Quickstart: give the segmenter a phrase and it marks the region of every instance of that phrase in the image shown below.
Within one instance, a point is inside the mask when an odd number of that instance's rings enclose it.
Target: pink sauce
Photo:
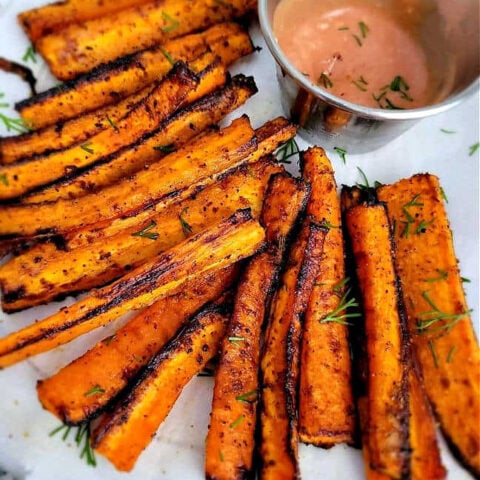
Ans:
[[[274,14],[273,29],[280,47],[297,69],[306,75],[322,88],[337,96],[354,103],[376,108],[402,109],[419,107],[431,103],[433,96],[426,53],[412,32],[407,29],[408,22],[399,20],[392,10],[368,1],[352,0],[345,2],[330,0],[281,0]]]

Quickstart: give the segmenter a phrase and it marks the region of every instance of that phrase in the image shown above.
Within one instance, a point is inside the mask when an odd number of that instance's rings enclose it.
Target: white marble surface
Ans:
[[[208,423],[212,381],[208,378],[195,378],[187,388],[150,445],[141,456],[134,470],[128,474],[116,472],[110,464],[97,454],[97,468],[89,467],[78,458],[78,451],[73,442],[62,442],[58,437],[49,437],[48,433],[58,425],[58,421],[40,407],[35,390],[36,380],[52,373],[82,352],[98,339],[108,335],[108,328],[85,336],[66,346],[0,372],[0,470],[8,471],[17,479],[40,480],[57,480],[178,479],[191,480],[203,478],[204,440]],[[474,309],[473,317],[478,333],[479,289],[479,152],[469,156],[469,147],[479,141],[479,98],[478,93],[462,105],[442,115],[421,121],[392,143],[372,153],[347,156],[345,165],[334,152],[328,152],[336,170],[338,184],[351,184],[361,180],[357,168],[361,168],[371,181],[376,180],[387,183],[418,172],[430,172],[439,176],[449,200],[447,206],[462,274],[472,281],[465,286],[470,307]],[[272,60],[255,25],[252,30],[255,44],[264,47],[261,51],[238,63],[231,71],[254,75],[260,91],[238,113],[248,112],[255,127],[282,113]],[[342,446],[326,451],[312,447],[300,446],[302,479],[360,480],[364,478],[361,456],[358,451]],[[20,61],[29,43],[15,20],[18,11],[43,4],[45,0],[0,0],[0,56]],[[10,316],[0,313],[0,331],[1,335],[55,311],[69,300],[62,303],[52,304]],[[28,95],[28,88],[15,76],[0,72],[0,92],[6,94],[0,101],[12,104]],[[450,455],[442,441],[443,460],[449,471],[449,479],[464,480],[472,478]],[[28,63],[38,77],[40,90],[55,84],[41,60],[37,57],[37,63]],[[14,114],[12,110],[0,107],[0,112]],[[452,134],[442,133],[442,129],[453,130]],[[0,136],[7,133],[0,124]],[[299,138],[300,147],[307,145]]]

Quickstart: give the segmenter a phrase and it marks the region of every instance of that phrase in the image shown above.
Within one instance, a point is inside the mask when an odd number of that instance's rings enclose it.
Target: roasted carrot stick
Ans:
[[[422,174],[377,189],[379,200],[386,202],[390,220],[395,226],[395,241],[397,246],[396,265],[405,295],[409,326],[413,341],[414,350],[419,362],[426,392],[443,431],[453,451],[474,475],[480,475],[480,353],[466,302],[453,245],[452,236],[443,203],[443,195],[438,179],[434,175]]]
[[[190,105],[178,111],[161,124],[150,136],[143,138],[130,148],[121,150],[98,161],[92,167],[85,171],[33,193],[22,198],[22,203],[38,203],[66,198],[72,199],[83,196],[115,183],[160,160],[167,154],[178,149],[197,136],[214,123],[219,121],[229,112],[242,104],[257,91],[252,77],[246,78],[240,75],[233,78],[225,88],[220,89]]]
[[[238,268],[229,267],[186,284],[174,294],[164,298],[141,312],[121,328],[116,331],[114,335],[99,342],[83,355],[58,371],[52,376],[37,383],[37,391],[39,399],[43,406],[67,424],[77,424],[94,418],[126,387],[128,383],[150,359],[201,306],[216,299],[234,282],[238,274]],[[98,393],[94,395],[84,395],[90,390],[99,385]]]
[[[137,92],[146,86],[158,80],[170,70],[175,61],[192,61],[209,50],[221,58],[223,63],[227,66],[239,58],[252,52],[253,48],[249,37],[245,30],[235,23],[223,23],[214,26],[203,32],[186,36],[168,42],[161,47],[155,47],[101,66],[87,74],[53,88],[16,104],[16,108],[28,125],[32,125],[35,129],[54,124],[118,101]]]
[[[207,28],[216,23],[224,22],[244,15],[255,8],[256,4],[255,0],[230,0],[228,4],[215,2],[215,0],[164,0],[160,2],[151,2],[77,24],[68,25],[60,31],[40,38],[36,43],[36,48],[48,64],[53,74],[61,80],[71,79],[104,63],[125,55],[166,42],[168,40]]]
[[[266,338],[261,360],[260,437],[259,453],[261,465],[260,478],[268,480],[293,479],[298,477],[298,437],[296,417],[296,401],[300,348],[301,318],[305,312],[309,297],[316,277],[323,248],[325,229],[307,220],[292,247],[285,272],[282,277],[281,285],[277,290],[266,334]]]
[[[274,290],[286,248],[299,215],[305,206],[309,191],[306,185],[284,173],[276,175],[272,178],[263,207],[261,221],[266,228],[267,249],[259,253],[250,261],[240,280],[235,299],[233,314],[222,342],[219,363],[215,376],[215,382],[209,430],[206,443],[206,479],[226,480],[242,478],[252,472],[257,399],[258,393],[258,371],[260,356],[260,334],[270,297]]]
[[[307,212],[317,223],[325,225],[328,230],[325,240],[322,260],[306,313],[302,343],[299,401],[299,436],[303,442],[328,447],[341,442],[353,442],[355,427],[355,409],[352,397],[350,355],[347,327],[348,319],[343,308],[346,304],[344,294],[347,290],[345,274],[343,237],[341,229],[341,217],[340,206],[333,169],[323,150],[317,147],[307,150],[302,156],[302,174],[305,180],[311,184],[312,192],[308,205]]]
[[[122,275],[185,239],[185,237],[199,232],[229,217],[239,208],[251,208],[253,217],[258,218],[270,175],[281,170],[272,160],[254,163],[251,168],[241,167],[199,192],[180,202],[172,204],[136,227],[127,229],[114,236],[90,243],[75,249],[58,249],[54,243],[40,243],[28,251],[15,257],[0,267],[0,284],[2,291],[2,306],[5,311],[13,311],[44,303],[64,294],[100,286]]]
[[[148,445],[159,426],[167,416],[184,387],[205,365],[216,353],[225,330],[229,316],[218,307],[204,309],[153,358],[125,396],[118,404],[111,414],[107,414],[93,433],[93,447],[112,462],[119,471],[130,471],[144,448]]]
[[[67,1],[58,2],[21,12],[18,16],[19,22],[31,41],[34,42],[44,35],[60,30],[69,24],[76,23],[95,18],[127,8],[136,5],[146,3],[152,0],[116,0],[115,2],[99,0],[65,0]]]
[[[263,244],[264,232],[260,224],[252,219],[249,211],[240,210],[230,218],[197,235],[191,237],[153,260],[145,263],[117,281],[102,289],[94,291],[90,296],[42,320],[0,339],[0,366],[3,367],[17,362],[36,354],[44,352],[70,341],[77,337],[111,321],[128,311],[143,308],[168,295],[187,281],[226,267],[254,253]]]
[[[247,155],[256,149],[256,140],[248,118],[245,116],[233,121],[231,125],[219,131],[209,134],[166,156],[164,160],[151,165],[149,169],[140,172],[97,193],[94,203],[88,195],[71,201],[67,199],[45,204],[9,205],[0,210],[0,236],[11,234],[32,235],[47,231],[59,232],[124,215],[168,197],[172,203],[179,191],[203,181],[208,181],[209,176],[240,164]]]
[[[148,86],[118,102],[84,114],[72,119],[16,136],[7,137],[0,140],[0,164],[10,164],[22,159],[38,155],[51,153],[81,142],[106,129],[119,130],[118,123],[149,94],[156,84],[149,84]],[[226,79],[226,68],[221,64],[221,60],[212,53],[208,52],[188,64],[189,68],[198,75],[198,85],[186,95],[185,100],[178,107],[183,107],[210,93],[225,83]]]
[[[407,327],[403,307],[403,302],[396,275],[393,261],[393,251],[387,214],[383,205],[363,203],[349,208],[345,214],[345,221],[351,243],[363,306],[368,378],[367,383],[367,413],[368,419],[366,427],[368,432],[367,457],[371,468],[391,478],[400,480],[410,475],[410,447],[408,431],[409,412],[408,383],[409,368]]]
[[[0,173],[5,180],[3,186],[0,190],[0,200],[15,198],[27,193],[37,187],[51,183],[63,177],[68,177],[70,171],[85,168],[102,158],[133,144],[143,136],[157,129],[162,122],[176,111],[185,101],[188,93],[198,87],[199,79],[184,63],[178,62],[168,75],[141,101],[122,119],[117,122],[115,128],[106,129],[99,132],[83,143],[74,145],[64,150],[36,158],[28,159],[23,162],[0,167]]]

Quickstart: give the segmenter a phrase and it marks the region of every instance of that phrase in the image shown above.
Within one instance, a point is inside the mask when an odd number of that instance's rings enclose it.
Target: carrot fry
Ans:
[[[117,278],[164,251],[183,241],[185,237],[199,232],[230,216],[239,208],[251,208],[254,219],[259,217],[264,194],[270,175],[281,170],[273,161],[262,161],[252,165],[250,169],[241,167],[206,188],[182,201],[172,204],[134,228],[130,228],[114,236],[90,243],[75,249],[58,249],[54,243],[41,243],[33,247],[28,251],[13,258],[0,267],[0,284],[2,291],[2,308],[6,311],[14,311],[49,301],[66,294],[97,287]]]
[[[87,112],[75,118],[23,134],[0,139],[0,163],[4,165],[14,163],[27,157],[55,152],[79,143],[106,129],[118,129],[118,123],[151,92],[156,84],[150,84],[138,92],[131,95],[117,103],[102,107],[92,112]],[[212,53],[208,52],[193,61],[188,63],[188,67],[197,74],[199,82],[195,89],[189,92],[180,106],[184,107],[216,89],[224,84],[226,80],[226,68],[221,64],[221,60]]]
[[[308,205],[307,212],[316,223],[323,224],[328,230],[325,240],[322,260],[306,313],[302,343],[300,382],[299,393],[299,437],[305,443],[310,443],[320,446],[329,447],[342,442],[353,443],[355,429],[355,409],[351,388],[351,377],[350,354],[346,322],[343,316],[346,312],[339,311],[337,317],[332,317],[331,313],[342,307],[342,292],[347,290],[345,274],[343,237],[341,229],[341,213],[334,173],[330,163],[322,149],[315,147],[307,150],[302,156],[302,175],[313,188]]]
[[[229,317],[219,307],[204,309],[159,352],[150,362],[132,387],[118,404],[111,414],[107,414],[93,433],[93,447],[100,453],[105,456],[121,471],[130,471],[144,448],[148,445],[159,426],[167,416],[185,385],[205,366],[209,359],[216,354]]]
[[[366,448],[369,466],[392,479],[402,480],[410,474],[411,457],[408,431],[409,411],[409,402],[408,375],[410,364],[408,356],[408,341],[402,299],[393,263],[393,252],[387,215],[383,205],[362,203],[348,209],[345,214],[345,222],[351,242],[364,311],[368,378],[367,379],[367,417],[368,443]]]
[[[230,126],[194,141],[181,149],[166,156],[163,161],[152,164],[148,170],[144,170],[109,187],[103,189],[95,195],[95,202],[88,196],[70,200],[66,199],[44,204],[8,205],[0,210],[0,236],[16,234],[31,235],[48,232],[56,233],[121,216],[143,208],[162,199],[167,199],[167,203],[173,203],[178,197],[179,191],[203,181],[207,183],[210,176],[242,163],[247,155],[256,149],[256,140],[248,118],[244,116],[232,122]]]
[[[480,353],[463,290],[447,216],[443,204],[443,195],[438,179],[434,175],[422,174],[377,189],[379,200],[386,202],[390,222],[396,225],[394,236],[397,247],[396,264],[405,297],[409,326],[415,353],[419,363],[426,392],[443,432],[455,455],[475,476],[480,476]]]
[[[225,88],[220,89],[190,105],[180,110],[161,124],[159,128],[146,138],[142,139],[130,148],[121,150],[98,161],[87,170],[55,184],[24,197],[22,203],[38,203],[66,198],[72,199],[80,197],[110,185],[162,159],[167,153],[177,150],[206,129],[213,123],[220,121],[225,115],[243,103],[256,92],[256,87],[251,76],[246,78],[240,75],[233,78]]]
[[[5,180],[3,186],[0,190],[0,200],[10,199],[21,196],[37,187],[51,183],[64,177],[68,177],[70,171],[85,168],[102,158],[134,143],[144,135],[158,128],[162,121],[172,115],[185,100],[188,93],[198,87],[199,79],[185,64],[179,62],[159,84],[122,119],[118,121],[115,128],[106,129],[89,138],[85,143],[73,145],[64,150],[36,158],[28,159],[23,162],[0,167],[0,173]]]
[[[300,348],[301,319],[306,309],[309,297],[317,274],[323,247],[325,229],[309,221],[305,221],[299,236],[293,244],[285,273],[283,275],[281,285],[277,290],[267,330],[265,343],[261,361],[260,436],[260,449],[261,464],[260,479],[293,479],[298,477],[298,436],[296,416],[296,403]]]
[[[238,269],[232,267],[228,268],[187,283],[171,295],[160,300],[141,312],[117,331],[114,335],[99,342],[83,355],[48,378],[37,382],[37,391],[39,399],[43,406],[55,415],[63,422],[69,424],[78,424],[96,417],[118,395],[149,360],[202,305],[215,299],[236,280]],[[101,386],[101,392],[95,395],[84,395],[96,385]]]
[[[113,104],[124,98],[137,92],[163,77],[172,67],[172,61],[181,61],[190,62],[209,50],[220,58],[226,67],[239,58],[252,52],[253,48],[247,32],[235,23],[222,23],[203,32],[186,36],[168,42],[161,47],[155,47],[126,57],[122,57],[110,63],[103,65],[84,75],[20,102],[15,105],[25,122],[37,129],[76,117],[81,114],[92,111],[106,105]]]
[[[258,223],[252,219],[249,211],[241,210],[227,220],[201,233],[190,238],[154,259],[142,265],[112,284],[94,292],[86,298],[42,320],[0,339],[0,368],[12,364],[36,354],[44,352],[70,341],[77,337],[111,321],[128,311],[143,308],[166,296],[189,280],[201,277],[210,272],[224,268],[254,253],[262,244],[264,237],[264,231]]]
[[[66,1],[58,2],[22,12],[18,15],[18,21],[31,41],[35,43],[40,37],[62,29],[67,25],[72,23],[76,23],[100,17],[135,5],[139,5],[152,0],[115,0],[115,2],[98,0],[68,0]]]
[[[222,343],[219,364],[216,372],[210,425],[206,443],[206,478],[218,480],[240,478],[252,471],[252,465],[256,416],[256,404],[259,387],[258,382],[258,371],[260,355],[260,340],[261,328],[270,297],[274,289],[283,259],[287,242],[299,215],[305,206],[309,190],[306,185],[293,179],[285,173],[272,177],[262,212],[262,223],[266,228],[267,247],[250,261],[240,280],[235,300],[233,313]]]
[[[256,7],[255,0],[229,0],[228,4],[216,2],[212,0],[164,0],[160,2],[151,2],[77,24],[68,25],[57,33],[44,36],[36,42],[36,48],[48,64],[54,76],[62,80],[70,79],[89,71],[103,63],[111,61],[119,57],[136,52],[184,35],[207,28],[214,24],[241,17]]]

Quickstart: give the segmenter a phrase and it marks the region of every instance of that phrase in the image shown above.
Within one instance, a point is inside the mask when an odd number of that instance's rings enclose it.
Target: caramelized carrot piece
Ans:
[[[227,3],[219,3],[214,0],[164,0],[160,2],[151,2],[77,24],[68,25],[58,32],[40,38],[36,43],[36,48],[48,64],[54,76],[62,80],[71,79],[109,61],[165,42],[170,39],[181,37],[192,32],[202,30],[214,24],[241,17],[256,7],[255,0],[231,0]]]
[[[333,169],[323,150],[317,147],[307,150],[302,156],[302,175],[312,187],[312,193],[308,205],[307,213],[318,223],[325,225],[328,229],[325,240],[322,259],[306,312],[302,343],[300,382],[299,393],[299,436],[303,442],[328,447],[341,442],[352,443],[355,429],[355,410],[351,387],[351,377],[350,354],[346,322],[341,315],[347,313],[341,311],[330,320],[329,315],[341,308],[345,281],[344,252],[340,206]]]
[[[166,156],[164,160],[153,164],[148,170],[144,170],[96,193],[94,202],[89,196],[71,200],[66,199],[44,204],[8,205],[0,210],[0,236],[12,234],[33,235],[43,232],[60,232],[132,213],[166,197],[168,203],[178,199],[179,193],[200,182],[210,183],[212,175],[222,172],[243,162],[246,156],[257,148],[256,140],[248,118],[244,116],[232,122],[230,126],[201,138]]]
[[[270,175],[281,170],[272,160],[254,163],[251,168],[241,167],[208,187],[182,201],[170,205],[138,226],[74,249],[60,249],[53,243],[40,243],[24,253],[14,257],[0,267],[0,284],[2,291],[2,308],[6,311],[14,311],[49,301],[64,294],[100,286],[118,277],[184,240],[186,236],[197,233],[229,217],[239,208],[250,208],[254,217],[258,218]]]
[[[291,250],[286,270],[283,274],[281,284],[276,293],[266,334],[266,339],[261,361],[260,435],[260,444],[259,449],[261,465],[260,478],[267,480],[293,479],[298,477],[298,437],[296,417],[296,400],[300,350],[301,318],[304,314],[317,273],[322,253],[325,232],[324,228],[306,220]]]
[[[262,245],[264,238],[264,231],[257,221],[252,220],[249,211],[241,210],[228,219],[197,235],[193,236],[154,259],[143,264],[112,284],[95,291],[88,297],[44,319],[0,339],[0,366],[3,367],[20,361],[33,355],[44,352],[70,341],[85,333],[114,320],[128,311],[143,308],[168,295],[187,281],[226,267],[256,252]]]
[[[15,106],[27,124],[37,129],[73,118],[83,113],[90,112],[103,106],[113,104],[124,98],[137,92],[161,78],[171,70],[173,61],[190,62],[209,51],[220,58],[226,67],[242,56],[252,53],[253,49],[248,33],[236,23],[223,23],[211,27],[203,32],[185,36],[168,42],[161,46],[154,47],[126,57],[122,57],[110,63],[101,66],[86,74],[20,102]]]
[[[396,264],[405,297],[409,326],[413,341],[414,350],[420,366],[425,390],[445,436],[455,453],[467,468],[476,475],[480,475],[480,439],[479,435],[480,415],[480,353],[463,290],[447,216],[443,204],[443,195],[438,179],[433,175],[421,174],[378,189],[377,193],[380,200],[386,203],[391,223],[396,225],[395,240],[397,247]]]
[[[229,316],[217,307],[204,309],[157,354],[151,360],[133,385],[111,413],[106,415],[93,433],[93,447],[112,462],[119,471],[131,471],[144,448],[148,445],[159,426],[167,416],[184,387],[206,364],[216,353],[224,333]]]
[[[286,245],[299,215],[305,206],[309,191],[306,185],[284,173],[275,175],[272,179],[265,199],[261,220],[266,229],[267,248],[253,257],[241,277],[235,298],[233,314],[222,343],[218,368],[216,372],[210,424],[206,444],[206,478],[220,480],[242,478],[252,471],[257,398],[259,389],[258,380],[258,371],[260,355],[260,334],[270,296],[274,289],[283,259]]]
[[[33,43],[41,37],[50,33],[60,30],[69,24],[101,17],[107,14],[115,12],[129,7],[146,3],[152,0],[117,0],[113,1],[93,0],[66,0],[50,4],[36,8],[21,12],[18,16],[18,20],[25,32]]]
[[[390,227],[384,206],[364,203],[349,208],[345,214],[345,222],[351,242],[364,312],[368,377],[367,382],[367,424],[365,428],[368,430],[367,459],[369,466],[392,479],[400,480],[410,475],[410,447],[408,431],[409,408],[408,385],[409,360],[408,356],[406,319],[404,318],[402,300],[393,263],[393,249],[390,237]]]
[[[15,198],[43,185],[49,184],[68,175],[71,170],[83,169],[93,164],[102,158],[133,144],[143,136],[155,130],[167,118],[171,115],[184,103],[188,93],[198,87],[199,79],[184,63],[177,63],[169,75],[164,78],[159,84],[122,119],[118,121],[115,128],[105,129],[90,137],[85,143],[73,145],[64,150],[47,155],[28,159],[23,162],[0,167],[0,173],[5,179],[4,188],[0,189],[0,200]]]
[[[119,122],[133,109],[150,94],[155,85],[150,84],[141,90],[129,96],[117,103],[105,106],[92,112],[88,112],[75,118],[23,134],[0,139],[0,164],[10,164],[24,158],[42,154],[46,155],[55,151],[61,150],[83,141],[104,130],[109,129],[119,130]],[[188,67],[197,74],[198,80],[197,86],[186,94],[185,100],[178,106],[181,108],[196,101],[224,84],[226,80],[226,68],[221,63],[220,59],[211,52],[207,52],[193,62],[189,62]]]
[[[187,283],[171,295],[154,303],[116,331],[114,335],[99,342],[83,355],[58,371],[52,376],[37,383],[38,398],[44,407],[55,415],[64,423],[77,424],[95,418],[121,392],[139,371],[193,314],[205,304],[218,298],[237,278],[238,269],[234,267],[228,268]],[[94,395],[84,395],[97,385],[101,391]]]

